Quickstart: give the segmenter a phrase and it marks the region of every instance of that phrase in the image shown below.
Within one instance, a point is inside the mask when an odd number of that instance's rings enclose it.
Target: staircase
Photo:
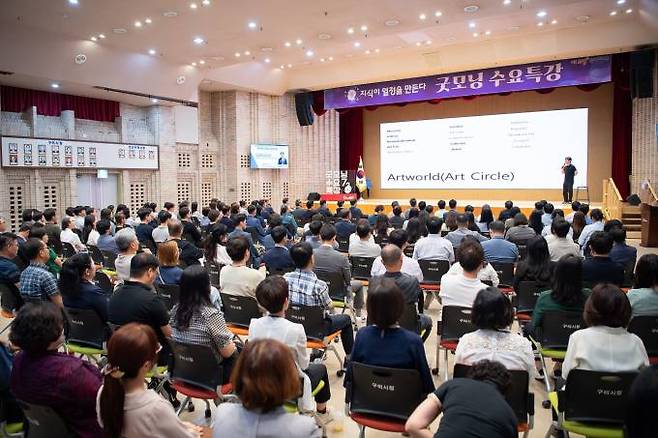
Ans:
[[[622,204],[622,212],[621,219],[624,224],[625,228],[627,232],[627,239],[641,239],[641,214],[639,206],[632,206],[626,203]]]

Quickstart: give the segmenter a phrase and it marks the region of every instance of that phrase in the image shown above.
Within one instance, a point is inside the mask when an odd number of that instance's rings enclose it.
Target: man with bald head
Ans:
[[[383,278],[389,278],[393,279],[404,295],[405,303],[416,305],[416,309],[419,314],[419,333],[423,333],[423,341],[425,341],[431,332],[432,324],[432,319],[428,316],[422,313],[424,308],[424,296],[417,279],[410,275],[401,272],[404,254],[398,246],[390,244],[381,249],[381,258],[386,271],[382,276],[372,278],[371,282]]]

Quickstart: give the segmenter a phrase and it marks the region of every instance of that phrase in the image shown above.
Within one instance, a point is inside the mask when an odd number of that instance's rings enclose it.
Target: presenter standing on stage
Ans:
[[[567,204],[572,202],[573,193],[574,177],[578,174],[576,167],[572,163],[571,157],[565,157],[564,163],[561,169],[564,175],[563,190],[563,203]]]

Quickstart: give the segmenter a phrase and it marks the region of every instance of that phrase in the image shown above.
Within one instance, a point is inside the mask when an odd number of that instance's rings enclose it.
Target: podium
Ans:
[[[643,203],[641,206],[641,241],[640,245],[646,247],[658,247],[658,205]]]

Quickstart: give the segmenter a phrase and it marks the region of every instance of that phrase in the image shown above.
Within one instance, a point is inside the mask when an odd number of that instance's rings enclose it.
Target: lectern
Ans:
[[[654,247],[658,246],[658,205],[653,204],[643,203],[641,206],[641,246],[648,247]]]

